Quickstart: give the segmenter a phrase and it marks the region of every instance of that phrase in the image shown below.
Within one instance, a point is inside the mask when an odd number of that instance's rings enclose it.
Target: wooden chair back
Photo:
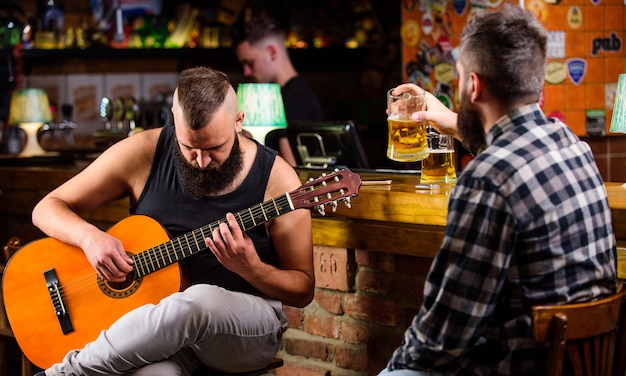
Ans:
[[[626,289],[622,288],[618,293],[604,299],[591,302],[563,305],[549,306],[536,306],[532,307],[533,333],[535,341],[539,343],[548,343],[547,376],[563,376],[563,369],[568,370],[568,374],[591,376],[626,375],[626,298],[625,293]]]

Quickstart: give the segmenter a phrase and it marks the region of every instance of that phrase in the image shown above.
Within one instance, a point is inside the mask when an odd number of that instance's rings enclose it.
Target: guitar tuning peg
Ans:
[[[335,200],[336,201],[332,201],[332,211],[335,212],[336,212],[338,205],[337,201]]]
[[[320,205],[318,207],[317,205],[318,212],[321,214],[319,215],[325,216],[325,214],[326,214],[324,205]]]
[[[347,207],[350,208],[351,208],[351,199],[350,197],[346,197],[344,202]]]

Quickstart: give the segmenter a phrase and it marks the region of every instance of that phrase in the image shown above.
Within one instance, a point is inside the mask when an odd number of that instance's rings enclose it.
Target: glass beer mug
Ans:
[[[415,122],[411,117],[412,113],[425,110],[425,96],[423,91],[417,95],[410,93],[405,93],[395,96],[391,94],[392,90],[387,91],[388,127],[388,138],[387,157],[392,160],[400,162],[413,162],[422,160],[428,156],[427,127],[427,122]]]

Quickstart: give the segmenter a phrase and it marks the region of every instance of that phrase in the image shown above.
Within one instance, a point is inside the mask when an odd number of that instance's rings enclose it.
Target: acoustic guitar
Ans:
[[[156,221],[146,216],[136,215],[125,218],[106,231],[120,240],[133,260],[134,268],[124,282],[112,283],[99,278],[81,250],[52,238],[39,239],[24,246],[13,255],[6,266],[3,278],[4,301],[10,326],[22,351],[30,361],[39,367],[46,368],[62,360],[69,350],[82,348],[120,317],[133,309],[146,304],[159,302],[163,298],[182,289],[181,269],[176,262],[206,249],[205,240],[225,218],[172,239]],[[349,207],[351,198],[357,195],[361,182],[359,175],[344,169],[309,181],[293,191],[235,213],[239,225],[244,232],[296,209],[315,208],[324,216],[326,204],[335,210],[338,202],[343,202]]]

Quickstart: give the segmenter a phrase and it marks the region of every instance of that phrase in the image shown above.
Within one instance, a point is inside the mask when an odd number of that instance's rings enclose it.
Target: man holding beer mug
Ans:
[[[397,376],[470,374],[483,375],[545,374],[546,349],[533,342],[530,312],[533,305],[584,302],[607,296],[616,291],[615,250],[616,246],[606,192],[589,146],[583,142],[563,123],[546,117],[537,103],[542,90],[546,61],[546,32],[533,15],[517,6],[508,4],[497,11],[480,11],[465,27],[462,33],[457,64],[460,105],[458,115],[452,112],[432,95],[426,92],[427,109],[413,114],[414,121],[432,121],[441,133],[453,135],[473,150],[481,150],[460,174],[450,196],[446,232],[439,251],[433,262],[424,287],[424,302],[382,374]],[[417,93],[422,90],[413,84],[403,84],[392,90],[396,96],[406,92]]]

